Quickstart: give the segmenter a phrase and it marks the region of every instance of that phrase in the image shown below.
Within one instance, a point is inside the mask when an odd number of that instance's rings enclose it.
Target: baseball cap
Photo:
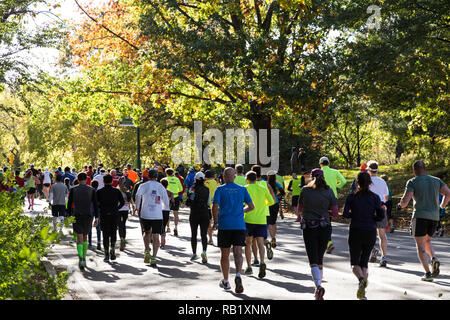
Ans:
[[[329,159],[326,157],[321,157],[319,161],[319,164],[321,164],[326,161],[326,162],[330,163]]]
[[[194,180],[196,180],[205,179],[205,175],[204,173],[200,171],[199,173],[198,171],[195,175]]]
[[[192,165],[189,169],[189,171],[195,171],[194,167]]]
[[[267,172],[268,177],[269,176],[274,175],[276,175],[276,171],[275,170],[271,170]]]
[[[318,175],[322,176],[325,174],[323,174],[323,170],[319,168],[316,168],[311,171],[311,176],[313,177],[320,176]]]
[[[362,163],[360,167],[360,171],[362,172],[366,172],[368,167],[367,163]]]
[[[158,172],[155,170],[150,170],[148,173],[148,177],[149,179],[156,178],[158,176]]]
[[[372,172],[377,172],[378,170],[378,163],[376,161],[372,160],[371,160],[367,163],[368,167],[368,170]]]

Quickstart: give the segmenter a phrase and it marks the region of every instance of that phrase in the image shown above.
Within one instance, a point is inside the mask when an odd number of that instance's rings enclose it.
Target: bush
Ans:
[[[20,300],[27,299],[46,300],[61,299],[67,291],[66,285],[68,276],[66,271],[53,278],[47,273],[40,259],[46,255],[46,249],[58,240],[58,233],[50,232],[49,219],[41,216],[31,218],[24,215],[22,208],[24,191],[20,190],[16,192],[0,191],[0,299],[7,299]]]

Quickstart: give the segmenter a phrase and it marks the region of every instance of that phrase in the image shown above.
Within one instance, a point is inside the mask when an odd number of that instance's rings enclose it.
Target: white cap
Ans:
[[[267,174],[268,176],[272,175],[276,175],[276,171],[272,170],[268,171]]]
[[[321,164],[325,161],[328,161],[326,162],[330,163],[329,159],[326,157],[321,157],[319,161],[319,164]]]
[[[204,173],[200,171],[201,172],[197,172],[195,175],[194,180],[205,179],[205,177]]]

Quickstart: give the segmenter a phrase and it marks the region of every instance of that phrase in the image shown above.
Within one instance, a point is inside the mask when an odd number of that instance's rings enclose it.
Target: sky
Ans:
[[[44,6],[37,7],[36,9],[44,11],[48,11],[51,13],[42,13],[31,19],[27,22],[27,28],[32,31],[37,25],[41,26],[45,24],[51,23],[57,20],[63,20],[67,26],[79,23],[86,17],[78,7],[74,0],[52,0],[48,3],[53,4],[60,3],[60,7],[55,8],[51,7],[50,10],[48,7]],[[38,66],[45,71],[53,75],[57,75],[57,70],[56,66],[58,59],[59,53],[57,49],[43,48],[36,48],[20,54],[21,56],[29,61],[34,65]],[[93,5],[100,5],[107,2],[107,0],[78,0],[78,1],[82,7],[87,8]]]

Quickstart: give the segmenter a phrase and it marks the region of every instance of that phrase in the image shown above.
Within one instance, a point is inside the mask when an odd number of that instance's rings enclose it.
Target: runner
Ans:
[[[43,192],[43,182],[44,176],[41,169],[38,169],[38,172],[35,178],[36,187],[37,193],[37,197],[38,195],[39,199],[43,199],[45,196]]]
[[[265,245],[264,241],[267,237],[267,215],[266,217],[267,207],[274,205],[274,200],[267,187],[265,187],[256,183],[257,176],[254,171],[249,171],[246,175],[246,179],[248,183],[245,187],[250,195],[255,207],[253,211],[244,214],[244,217],[246,225],[246,242],[245,253],[247,264],[247,268],[244,274],[249,275],[253,274],[251,266],[251,259],[253,238],[256,239],[259,255],[261,260],[259,264],[259,271],[258,278],[264,278],[266,274],[266,265],[264,261],[265,251]]]
[[[176,177],[174,175],[174,171],[171,167],[166,169],[167,178],[169,185],[167,189],[173,193],[174,195],[178,195],[179,193],[183,191],[183,187],[181,184],[180,180]],[[178,236],[178,229],[177,229],[179,220],[178,213],[180,204],[180,200],[179,197],[176,197],[174,203],[171,207],[174,217],[174,236]]]
[[[58,217],[59,217],[60,229],[60,233],[62,233],[63,223],[66,212],[65,208],[66,204],[66,198],[69,192],[66,187],[62,182],[62,177],[57,175],[56,179],[56,183],[50,188],[49,198],[48,199],[51,205],[51,209],[53,218],[53,226],[55,231],[57,228]]]
[[[167,179],[168,178],[162,178],[160,182],[166,190],[169,198],[169,206],[167,207],[166,207],[164,202],[162,203],[163,223],[163,229],[161,235],[161,241],[160,248],[164,248],[164,247],[166,243],[166,230],[165,226],[167,226],[169,222],[170,219],[170,205],[173,205],[175,201],[174,195],[171,191],[167,190],[169,183]]]
[[[245,186],[247,184],[246,179],[246,178],[244,175],[244,166],[241,164],[237,164],[235,168],[236,169],[236,173],[235,182],[233,182],[241,186]]]
[[[125,204],[124,198],[120,190],[112,187],[113,178],[109,173],[103,177],[105,186],[97,191],[97,197],[100,213],[101,228],[103,235],[103,244],[105,255],[104,261],[108,262],[116,259],[115,250],[115,245],[117,238],[117,231],[119,219],[119,210],[121,210]]]
[[[101,222],[99,217],[98,221],[97,226],[95,226],[97,237],[97,250],[101,250]],[[88,235],[88,246],[91,247],[92,247],[92,228],[91,228]],[[93,180],[91,186],[96,192],[98,188],[98,182],[97,180]],[[91,207],[91,212],[94,213],[94,208],[92,204]],[[87,176],[87,181],[89,180],[89,176]]]
[[[281,184],[276,181],[276,175],[275,171],[268,171],[268,183],[271,187],[274,193],[275,199],[275,203],[269,207],[269,212],[270,214],[268,218],[267,217],[268,230],[271,237],[271,247],[275,249],[277,245],[276,242],[276,235],[277,229],[276,222],[279,211],[280,202],[279,199],[279,195],[284,195],[284,190]]]
[[[43,182],[43,192],[45,197],[47,201],[49,200],[49,196],[50,188],[52,183],[53,177],[51,173],[47,167],[44,170],[43,177],[44,175]],[[61,182],[64,182],[62,181],[64,180],[60,179]]]
[[[235,293],[242,293],[244,289],[242,283],[241,275],[243,259],[242,258],[242,246],[245,246],[245,234],[246,230],[244,214],[253,210],[254,206],[247,189],[234,183],[235,175],[235,170],[229,167],[224,170],[224,176],[225,184],[218,187],[215,192],[213,200],[213,207],[212,209],[214,221],[214,230],[218,228],[218,243],[221,253],[220,263],[223,276],[219,286],[227,290],[232,289],[228,280],[230,265],[230,255],[231,247],[233,247],[233,252],[236,270],[235,285]],[[243,209],[243,203],[248,205]]]
[[[76,177],[74,176],[70,173],[70,169],[69,167],[65,167],[63,176],[62,177],[64,182],[65,178],[69,178],[70,182],[71,187],[73,185],[73,181],[74,181]]]
[[[106,173],[105,169],[100,169],[100,172],[96,175],[94,176],[93,180],[99,181],[98,182],[98,190],[101,190],[104,186],[104,177],[106,174]]]
[[[319,163],[323,172],[326,183],[332,190],[336,198],[338,199],[337,188],[342,188],[346,184],[346,180],[340,172],[336,169],[331,169],[329,166],[330,162],[327,157],[323,157],[319,159]],[[332,230],[331,230],[329,234],[330,238],[328,239],[327,248],[327,254],[331,254],[334,249],[334,246],[331,238]],[[331,218],[330,216],[330,228],[332,229]]]
[[[36,192],[36,188],[35,181],[33,174],[33,173],[30,168],[26,173],[24,177],[25,181],[25,189],[27,194],[27,198],[29,206],[28,205],[28,210],[34,211],[34,200]]]
[[[257,184],[262,186],[268,189],[268,190],[271,194],[273,198],[273,202],[275,203],[276,199],[272,188],[268,182],[262,179],[261,172],[261,166],[257,165],[253,165],[251,168],[251,171],[255,172],[257,177]],[[260,263],[258,259],[258,250],[256,240],[255,238],[252,243],[252,251],[255,258],[253,265],[258,267]],[[265,244],[267,252],[267,256],[270,261],[273,257],[273,252],[271,243],[267,240],[267,235],[265,239]],[[267,219],[270,217],[270,210],[268,205],[265,210]]]
[[[126,173],[127,177],[131,180],[132,180],[133,184],[137,183],[139,179],[139,176],[137,172],[132,170],[132,168],[131,164],[127,164]],[[125,176],[125,173],[124,174]]]
[[[321,169],[314,169],[311,173],[313,179],[307,186],[303,187],[299,197],[298,208],[299,215],[302,217],[301,228],[303,231],[303,237],[310,265],[313,280],[316,286],[315,295],[316,300],[323,300],[325,289],[320,285],[323,278],[323,257],[327,248],[327,244],[331,231],[330,214],[335,217],[338,215],[338,211],[337,200],[331,188],[326,183]]]
[[[92,216],[91,206],[93,206],[93,213],[95,218],[94,223],[94,227],[96,227],[98,223],[98,212],[96,192],[92,187],[86,185],[87,175],[84,173],[80,173],[77,179],[80,184],[71,188],[69,194],[66,210],[70,216],[75,216],[75,221],[73,225],[73,229],[77,236],[77,249],[79,260],[79,266],[82,271],[86,266],[86,258],[88,246],[88,235],[92,227],[93,214]]]
[[[117,188],[119,184],[119,179],[122,178],[118,175],[116,170],[114,169],[110,171],[110,173],[113,178],[112,187]]]
[[[411,223],[411,234],[414,238],[416,243],[418,257],[425,271],[425,275],[421,279],[425,281],[431,281],[440,274],[440,263],[435,254],[431,239],[439,220],[439,208],[445,208],[450,200],[450,190],[444,182],[440,179],[426,174],[425,164],[422,160],[418,160],[413,165],[413,170],[415,177],[409,180],[406,184],[405,192],[399,204],[399,208],[406,208],[412,197],[413,199],[413,211]],[[441,203],[439,205],[439,192],[444,196]],[[431,273],[428,263],[428,257],[431,258]]]
[[[120,191],[123,197],[124,202],[125,202],[123,207],[119,209],[119,227],[120,247],[120,251],[124,251],[126,244],[126,222],[130,211],[131,193],[126,187],[125,189],[125,179],[124,177],[120,177],[118,181],[118,187],[117,187]],[[114,183],[114,179],[113,177],[113,181]]]
[[[352,270],[354,275],[358,278],[359,284],[357,294],[357,298],[361,300],[366,300],[365,291],[368,284],[368,263],[371,252],[375,244],[377,235],[377,221],[385,220],[385,215],[384,211],[381,207],[381,202],[378,196],[369,189],[370,184],[372,183],[370,175],[366,172],[360,172],[357,177],[355,185],[356,189],[354,193],[350,194],[347,198],[343,212],[343,217],[351,219],[348,241],[349,247]]]
[[[298,199],[302,188],[300,187],[301,183],[301,179],[298,179],[297,175],[296,173],[292,173],[292,180],[289,182],[287,190],[291,192],[292,194],[292,200],[291,205],[295,212],[296,211],[298,211],[294,209],[296,209],[298,204]]]
[[[197,254],[197,235],[198,227],[200,227],[200,232],[203,252],[201,253],[202,263],[207,263],[207,254],[206,256],[208,242],[207,235],[208,228],[211,220],[210,206],[211,204],[211,195],[208,187],[205,186],[205,174],[202,172],[197,172],[194,179],[194,184],[188,192],[190,211],[189,221],[191,229],[191,240],[192,254],[191,261],[196,260],[199,258]]]
[[[388,226],[390,233],[393,233],[395,229],[394,222],[392,214],[392,209],[393,205],[392,198],[392,191],[388,184],[388,199],[386,203],[386,214],[388,221],[389,225]],[[386,182],[386,185],[389,179],[388,176],[384,174],[380,177]]]
[[[216,189],[219,185],[219,183],[215,180],[214,176],[215,176],[213,172],[211,170],[207,170],[205,173],[205,185],[209,190],[211,198],[212,200]],[[214,245],[213,239],[212,216],[212,211],[211,213],[212,207],[212,201],[210,207],[209,211],[210,219],[208,230],[208,238],[209,236],[208,244],[210,245]]]
[[[169,199],[166,190],[160,183],[156,181],[157,177],[157,172],[154,170],[149,170],[149,181],[140,185],[136,195],[136,206],[138,210],[142,229],[143,229],[144,233],[143,237],[145,249],[144,263],[150,263],[150,237],[152,237],[153,243],[153,253],[151,259],[151,266],[156,267],[156,257],[160,243],[159,242],[159,235],[162,234],[163,223],[162,206],[163,201],[165,208],[169,207]]]
[[[189,190],[192,186],[194,184],[195,170],[195,169],[192,165],[189,169],[189,170],[184,182],[184,186],[186,187],[186,190]]]
[[[378,163],[372,160],[367,162],[368,168],[368,172],[371,177],[372,182],[369,187],[370,191],[378,195],[382,204],[384,210],[386,210],[385,202],[387,202],[389,193],[387,185],[385,181],[377,176],[378,168]],[[380,246],[382,254],[382,257],[380,261],[380,267],[387,267],[387,251],[388,243],[386,233],[387,223],[386,218],[382,220],[377,222],[377,226],[378,237],[380,242]],[[377,256],[379,251],[375,246],[374,248],[369,261],[372,263],[376,262]]]

